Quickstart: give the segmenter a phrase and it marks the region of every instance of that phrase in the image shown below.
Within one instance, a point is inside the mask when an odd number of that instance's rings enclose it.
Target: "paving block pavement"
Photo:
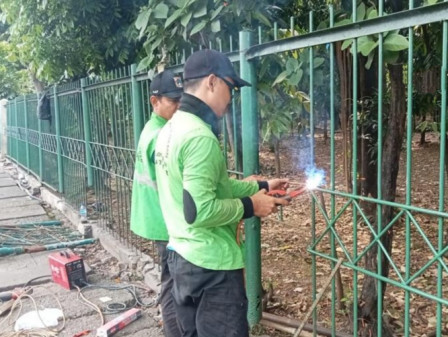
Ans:
[[[35,287],[33,297],[40,308],[59,308],[58,304],[52,295],[56,295],[60,303],[66,319],[64,329],[56,335],[62,337],[71,337],[83,331],[91,330],[86,336],[95,336],[96,330],[101,324],[100,315],[91,307],[86,305],[81,301],[76,290],[69,291],[46,279],[41,279],[32,283]],[[11,179],[9,174],[5,173],[0,162],[0,226],[13,226],[17,224],[39,222],[49,220],[48,216],[38,200],[32,199]],[[22,285],[31,279],[49,274],[48,251],[12,256],[0,257],[0,291],[12,289]],[[113,336],[120,337],[163,337],[163,332],[156,320],[157,310],[154,306],[143,310],[143,316]],[[116,291],[112,292],[102,289],[85,290],[85,296],[90,300],[104,309],[105,304],[99,298],[110,297],[112,302],[121,303],[131,307],[133,303],[133,299],[130,293],[126,291]],[[158,274],[148,272],[144,275],[146,283],[154,289],[158,288],[159,284]],[[95,284],[107,282],[93,271],[88,276],[88,281]],[[2,321],[4,317],[0,317],[0,337],[3,333],[12,331],[12,325]],[[34,309],[33,301],[24,299],[22,313],[29,311]],[[114,254],[121,258],[121,255],[129,255],[124,247],[119,249],[115,244],[108,248],[114,251],[120,250],[123,254]],[[154,300],[153,295],[147,294],[142,297],[143,302],[148,303]],[[117,314],[105,315],[106,322],[112,320]],[[115,242],[116,241],[101,238],[102,243],[106,248],[108,241]],[[123,285],[122,282],[114,285]]]
[[[58,334],[59,337],[70,337],[83,331],[89,330],[92,332],[86,336],[95,336],[96,329],[102,325],[101,317],[98,312],[81,300],[77,290],[67,290],[53,283],[50,282],[42,285],[34,286],[31,296],[35,302],[28,299],[23,299],[21,312],[24,313],[35,310],[35,305],[39,308],[62,308],[65,319],[65,324],[61,321],[58,329],[63,328]],[[127,290],[121,290],[115,291],[103,289],[93,289],[88,291],[84,290],[82,295],[87,299],[100,307],[102,311],[106,313],[104,317],[105,322],[109,322],[119,314],[107,314],[106,304],[113,302],[125,306],[132,307],[135,303],[133,296]],[[140,335],[143,330],[146,334],[143,336],[154,337],[163,337],[162,331],[153,317],[156,309],[152,308],[144,309],[142,317],[135,321],[114,336],[120,337]],[[12,331],[12,324],[4,323],[0,325],[0,334]],[[154,302],[153,298],[147,296],[142,300],[146,303]],[[100,302],[106,298],[110,298],[109,302]]]
[[[59,308],[55,295],[61,305],[66,320],[64,329],[56,335],[60,337],[71,337],[80,332],[87,330],[92,330],[87,336],[95,336],[96,330],[101,324],[100,315],[91,307],[84,304],[80,299],[77,290],[69,291],[54,283],[48,278],[42,278],[32,283],[33,291],[32,297],[39,308]],[[39,222],[50,220],[39,201],[29,197],[4,170],[0,163],[0,227],[11,227],[19,224]],[[51,274],[48,259],[49,251],[0,257],[0,291],[9,290],[22,286],[31,279]],[[163,332],[154,318],[157,311],[154,307],[143,309],[143,317],[132,323],[114,336],[121,337],[141,336],[152,337],[163,337]],[[110,297],[112,302],[116,302],[131,307],[135,305],[133,296],[127,290],[112,291],[101,289],[85,290],[85,296],[104,310],[106,304],[102,303],[100,298]],[[4,320],[5,316],[0,317],[0,336],[12,331],[17,311],[15,311],[10,324]],[[20,314],[35,310],[33,302],[27,298],[23,298]],[[88,281],[96,284],[107,282],[93,272],[88,277]],[[142,302],[147,303],[154,302],[153,293],[142,295]],[[105,315],[105,322],[112,320],[117,314]],[[123,285],[123,283],[113,283],[113,285]],[[85,264],[88,273],[90,268]]]

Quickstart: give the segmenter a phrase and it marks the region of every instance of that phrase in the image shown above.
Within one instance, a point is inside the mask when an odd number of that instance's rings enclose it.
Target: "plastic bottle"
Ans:
[[[83,223],[87,222],[87,209],[84,203],[82,203],[79,210],[79,214],[81,219],[82,224]]]

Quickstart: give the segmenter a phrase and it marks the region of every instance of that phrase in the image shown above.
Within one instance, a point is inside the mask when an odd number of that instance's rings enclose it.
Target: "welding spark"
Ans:
[[[316,188],[323,184],[324,184],[325,177],[324,170],[314,168],[309,170],[306,173],[307,177],[308,177],[306,181],[306,189],[311,190]]]

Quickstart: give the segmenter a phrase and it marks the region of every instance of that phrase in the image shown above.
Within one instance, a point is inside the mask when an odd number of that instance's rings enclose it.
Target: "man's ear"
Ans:
[[[207,86],[213,93],[214,89],[214,88],[216,84],[216,76],[214,74],[210,74],[207,78]]]
[[[159,102],[159,97],[153,95],[151,96],[150,97],[150,102],[153,108],[157,106]]]

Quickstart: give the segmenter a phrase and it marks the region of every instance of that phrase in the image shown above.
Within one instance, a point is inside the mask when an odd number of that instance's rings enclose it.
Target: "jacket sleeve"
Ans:
[[[220,174],[226,171],[223,157],[217,140],[211,137],[205,136],[199,136],[188,140],[184,145],[179,157],[183,176],[183,201],[184,215],[186,222],[195,227],[213,227],[224,226],[237,223],[243,216],[244,209],[242,201],[238,198],[232,199],[218,199],[216,192]]]
[[[235,179],[231,178],[233,179],[229,179],[231,186],[233,195],[235,198],[239,198],[251,196],[257,192],[259,191],[259,186],[257,182],[255,181],[244,181]]]

